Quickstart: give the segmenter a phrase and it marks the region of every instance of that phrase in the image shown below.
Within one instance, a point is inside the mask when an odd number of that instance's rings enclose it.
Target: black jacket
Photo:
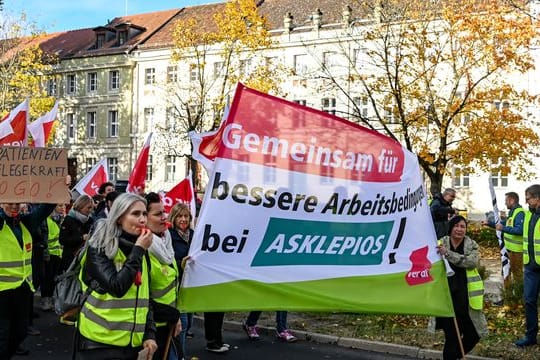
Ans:
[[[72,216],[68,214],[65,218],[61,226],[60,225],[59,241],[63,248],[61,269],[66,269],[71,263],[78,251],[84,244],[83,235],[89,233],[92,222],[89,220],[85,223],[84,223]]]
[[[133,245],[136,239],[127,234],[123,234],[119,241],[119,249],[126,255],[127,259],[122,268],[118,272],[113,261],[108,258],[105,253],[89,246],[87,250],[85,266],[83,270],[83,278],[86,285],[91,286],[100,294],[108,293],[115,297],[120,298],[124,296],[133,284],[138,271],[142,271],[142,261],[147,261],[146,256],[146,251],[141,247]],[[154,320],[152,303],[150,304],[147,319],[145,332],[143,340],[154,339],[156,330]],[[150,266],[147,266],[148,271]]]

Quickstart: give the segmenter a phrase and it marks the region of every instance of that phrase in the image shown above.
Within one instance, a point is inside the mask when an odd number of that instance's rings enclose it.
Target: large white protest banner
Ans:
[[[189,311],[285,310],[403,313],[452,316],[453,312],[444,265],[436,251],[436,239],[416,156],[391,139],[329,114],[295,104],[239,85],[227,119],[218,133],[219,144],[190,250],[191,261],[187,264],[181,291],[182,309]]]

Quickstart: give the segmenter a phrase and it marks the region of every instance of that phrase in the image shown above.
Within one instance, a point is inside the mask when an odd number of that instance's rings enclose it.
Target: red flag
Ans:
[[[195,198],[191,178],[191,170],[187,177],[175,186],[161,198],[164,206],[165,213],[170,213],[171,208],[178,203],[183,203],[189,206],[191,212],[193,217],[195,216]]]
[[[221,144],[221,139],[223,134],[225,121],[227,118],[229,111],[229,106],[227,105],[225,109],[220,127],[213,131],[198,133],[192,131],[188,133],[190,137],[193,145],[193,151],[192,156],[205,167],[208,174],[212,173],[214,160]]]
[[[103,183],[108,181],[107,159],[102,159],[75,185],[74,189],[81,194],[85,194],[91,196],[96,195],[100,185]]]
[[[135,193],[139,194],[144,192],[145,188],[145,181],[147,173],[147,166],[149,155],[150,145],[152,134],[151,132],[147,137],[147,138],[136,161],[135,165],[130,174],[127,187],[125,192],[131,193]]]
[[[33,146],[38,147],[45,147],[47,143],[53,127],[56,121],[58,109],[58,102],[56,102],[51,110],[47,113],[28,125],[28,130],[32,137],[33,142]]]
[[[29,113],[29,103],[27,98],[0,121],[0,146],[27,146],[27,125]]]

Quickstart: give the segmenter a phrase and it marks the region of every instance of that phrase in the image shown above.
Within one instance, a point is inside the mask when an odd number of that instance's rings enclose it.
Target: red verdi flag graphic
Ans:
[[[152,132],[147,137],[143,147],[140,152],[134,167],[129,177],[128,181],[128,185],[126,191],[133,193],[143,193],[145,189],[145,181],[147,173],[147,166],[149,155]]]
[[[100,185],[108,180],[107,159],[102,159],[75,185],[74,189],[81,194],[85,194],[91,196],[96,195]]]
[[[26,146],[27,142],[27,127],[29,112],[29,103],[27,98],[0,121],[0,146]]]
[[[44,115],[28,125],[28,130],[32,137],[33,142],[33,146],[38,147],[45,147],[48,141],[54,125],[55,124],[58,110],[58,102],[56,102],[53,107],[49,112]]]

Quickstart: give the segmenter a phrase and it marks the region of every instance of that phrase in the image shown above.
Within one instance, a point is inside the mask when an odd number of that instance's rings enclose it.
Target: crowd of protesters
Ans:
[[[32,319],[40,315],[34,308],[34,290],[39,297],[39,308],[43,311],[54,311],[54,290],[56,277],[66,270],[82,251],[81,285],[89,294],[77,318],[59,316],[59,322],[69,326],[76,326],[77,334],[73,352],[77,359],[135,359],[142,351],[150,359],[163,359],[166,352],[166,359],[187,359],[189,351],[186,341],[194,336],[191,330],[194,314],[183,311],[179,298],[180,285],[193,234],[194,216],[187,205],[178,202],[171,209],[170,214],[166,214],[159,195],[153,192],[138,195],[117,192],[110,181],[101,185],[97,194],[92,197],[75,193],[70,204],[2,204],[0,211],[0,237],[9,227],[13,232],[19,245],[33,244],[31,255],[25,255],[32,267],[15,288],[0,288],[0,358],[8,359],[15,355],[28,355],[30,350],[23,348],[26,335],[40,335],[41,331],[33,325]],[[212,352],[226,352],[231,347],[222,339],[223,312],[206,312],[204,316],[204,330],[207,343],[206,350]],[[282,321],[278,322],[277,337],[289,343],[297,340],[286,327],[286,312],[280,312]],[[254,322],[246,331],[250,340],[259,340]],[[136,318],[133,329],[125,330],[121,324]],[[25,309],[23,317],[12,318],[12,314],[19,314],[18,309]],[[254,312],[247,321],[256,321]]]
[[[194,216],[185,204],[175,204],[167,215],[160,196],[153,192],[146,194],[126,194],[115,191],[114,184],[108,182],[101,185],[97,196],[78,195],[70,204],[2,204],[0,210],[0,236],[5,243],[0,258],[0,300],[0,357],[8,359],[15,355],[26,355],[29,351],[20,346],[27,335],[39,335],[41,331],[33,326],[34,310],[34,291],[40,292],[40,307],[42,311],[53,311],[53,294],[56,276],[67,269],[75,259],[82,258],[80,278],[84,290],[89,294],[76,319],[59,318],[65,325],[76,325],[77,335],[73,351],[78,359],[134,359],[141,356],[151,359],[185,359],[189,351],[186,340],[194,335],[191,330],[193,315],[184,311],[179,300],[181,279],[193,236]],[[456,318],[436,318],[432,325],[443,330],[445,335],[443,359],[456,359],[473,349],[487,329],[483,312],[483,284],[478,272],[478,244],[467,235],[467,220],[451,205],[457,193],[452,189],[446,189],[430,203],[438,244],[438,251],[448,266],[448,281]],[[539,273],[540,233],[540,185],[531,185],[525,192],[528,212],[520,206],[518,193],[506,193],[506,204],[510,212],[499,224],[487,219],[482,224],[502,231],[504,240],[508,242],[514,263],[517,257],[523,259],[526,326],[526,336],[514,343],[519,347],[535,345],[538,328],[537,299],[540,287]],[[222,337],[224,312],[204,312],[204,332],[207,343],[206,350],[213,352],[226,352],[231,348]],[[287,327],[287,311],[276,311],[276,336],[289,343],[298,340]],[[250,340],[259,340],[256,324],[261,312],[252,310],[242,325]],[[514,267],[511,276],[512,282],[523,279],[523,271]],[[12,256],[20,256],[21,261],[13,261]]]

